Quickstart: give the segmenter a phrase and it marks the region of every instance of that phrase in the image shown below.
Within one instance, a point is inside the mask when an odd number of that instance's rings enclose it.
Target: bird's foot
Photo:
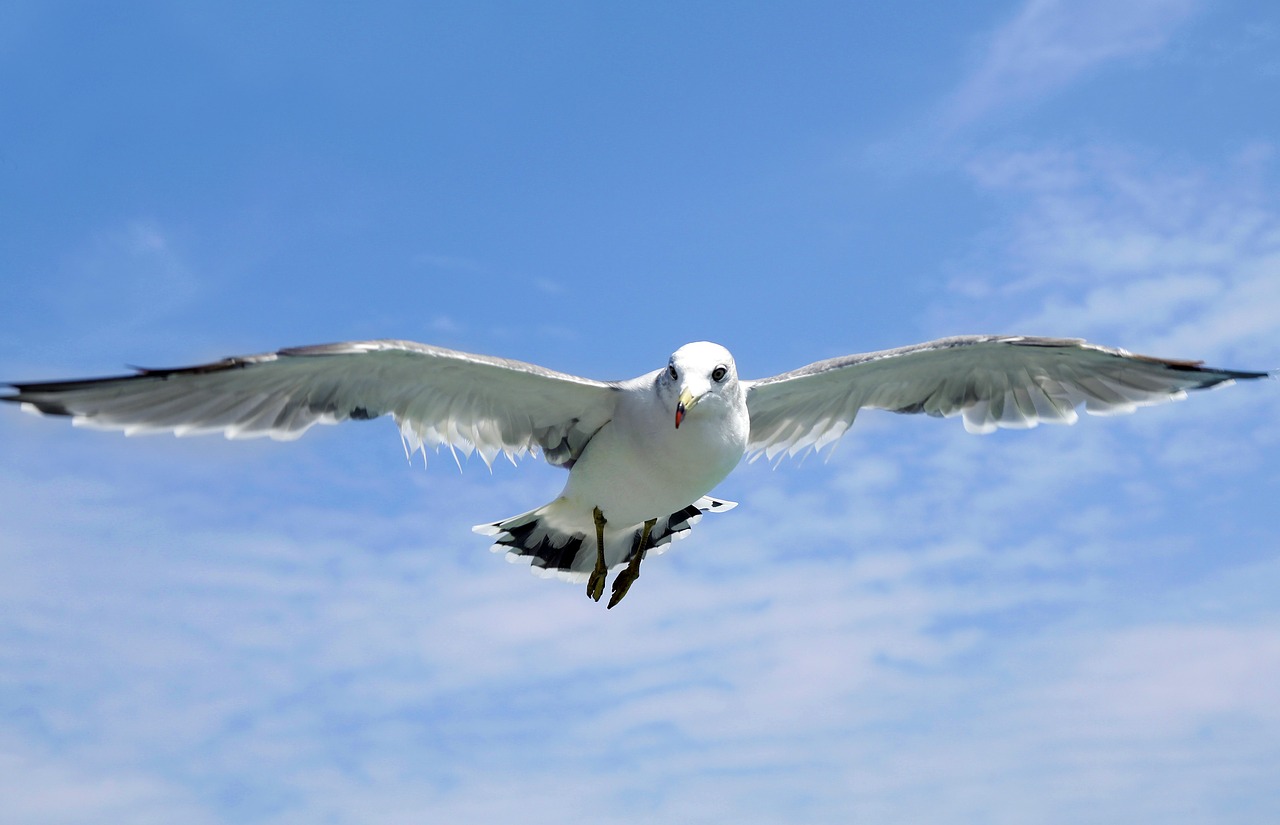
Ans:
[[[639,564],[634,562],[621,571],[615,579],[612,588],[612,595],[607,607],[610,609],[620,602],[629,590],[631,586],[639,576]]]
[[[640,565],[647,551],[647,546],[652,529],[656,523],[656,518],[645,522],[639,543],[630,561],[625,569],[618,574],[613,583],[611,598],[607,607],[610,609],[620,602],[627,593],[634,582],[639,576]]]
[[[597,546],[597,553],[595,566],[589,578],[586,591],[589,598],[598,602],[602,596],[607,576],[604,554],[604,539],[603,534],[606,521],[601,510],[597,506],[593,511],[593,518],[596,530]]]
[[[587,585],[587,594],[593,601],[599,601],[603,594],[607,576],[607,571],[603,566],[597,565],[590,575]]]

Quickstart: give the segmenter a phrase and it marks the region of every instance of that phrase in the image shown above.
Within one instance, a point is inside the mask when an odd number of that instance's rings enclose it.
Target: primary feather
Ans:
[[[4,398],[41,413],[71,417],[74,424],[136,433],[169,432],[180,435],[221,432],[228,438],[268,437],[293,440],[314,425],[392,415],[410,449],[445,446],[468,453],[476,450],[487,463],[500,453],[513,457],[540,450],[553,465],[570,465],[592,434],[609,418],[614,392],[611,384],[564,374],[523,362],[459,352],[405,341],[379,340],[290,348],[274,353],[230,358],[198,366],[173,369],[141,369],[134,375],[74,381],[14,384],[18,394]]]
[[[1082,405],[1090,414],[1105,415],[1131,412],[1138,407],[1184,398],[1187,389],[1201,389],[1243,378],[1260,378],[1268,373],[1212,369],[1195,362],[1158,359],[1087,343],[1083,340],[1017,336],[960,336],[894,349],[829,359],[768,378],[745,382],[752,428],[748,452],[753,459],[822,448],[844,434],[862,407],[943,417],[961,416],[968,432],[989,433],[998,428],[1031,428],[1042,422],[1071,424],[1077,420],[1076,408]]]

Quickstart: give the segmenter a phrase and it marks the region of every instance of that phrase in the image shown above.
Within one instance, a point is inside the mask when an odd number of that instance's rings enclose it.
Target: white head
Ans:
[[[708,342],[694,342],[682,346],[671,355],[667,368],[659,373],[657,379],[659,392],[673,407],[675,428],[679,428],[682,422],[695,406],[707,402],[707,406],[722,406],[731,409],[743,403],[734,359],[727,349],[720,345]]]

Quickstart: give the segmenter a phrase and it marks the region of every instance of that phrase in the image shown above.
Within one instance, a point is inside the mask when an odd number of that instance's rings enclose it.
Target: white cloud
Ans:
[[[178,821],[195,825],[216,821],[181,789],[168,785],[147,771],[124,771],[114,768],[94,771],[68,765],[67,760],[51,755],[36,755],[27,743],[13,743],[0,738],[0,795],[5,801],[5,817],[13,821],[46,825],[109,821],[162,825]]]
[[[1060,148],[985,155],[968,167],[976,183],[1007,200],[1010,217],[1006,226],[989,234],[985,246],[952,283],[961,300],[953,310],[970,312],[978,298],[993,317],[1016,305],[1033,307],[1003,321],[1017,331],[1087,337],[1155,354],[1191,358],[1247,358],[1261,369],[1280,358],[1280,204],[1265,183],[1275,178],[1266,156],[1249,147],[1235,161],[1214,170],[1135,159],[1132,155],[1090,146],[1074,150]]]
[[[4,488],[7,633],[24,637],[28,658],[6,662],[11,710],[34,720],[9,747],[21,764],[34,762],[49,739],[59,743],[58,771],[132,788],[120,804],[185,813],[194,795],[199,810],[244,821],[269,819],[277,805],[286,821],[395,822],[411,811],[438,817],[564,821],[587,811],[600,822],[629,822],[638,810],[662,820],[767,822],[800,812],[823,821],[873,811],[882,822],[921,821],[945,810],[1066,822],[1082,793],[1141,819],[1159,799],[1150,748],[1188,750],[1179,771],[1262,756],[1256,741],[1278,725],[1258,704],[1274,666],[1270,652],[1250,666],[1236,654],[1270,631],[1247,610],[1207,630],[1122,617],[1128,603],[1104,586],[1165,563],[1149,549],[1179,554],[1168,494],[1125,485],[1149,474],[1151,461],[1129,420],[1088,419],[1076,426],[978,439],[949,423],[870,414],[830,464],[744,468],[734,481],[745,506],[700,525],[693,538],[651,562],[627,601],[612,612],[588,601],[577,587],[538,580],[492,556],[464,530],[470,511],[502,515],[547,495],[539,473],[454,474],[446,464],[386,478],[393,457],[359,456],[339,436],[260,451],[218,441],[127,440],[90,432],[74,446],[52,422],[12,451]],[[1141,702],[1164,678],[1196,673],[1196,687],[1167,702],[1170,733],[1154,740],[1135,734],[1141,715],[1081,737],[1069,718]],[[207,490],[206,461],[183,461],[171,451],[227,458],[230,480]],[[1221,785],[1203,779],[1178,791],[1190,805],[1212,799]],[[325,507],[322,485],[297,485],[308,471],[322,473],[342,506]],[[1219,710],[1250,720],[1248,737],[1220,721]],[[1169,672],[1168,653],[1185,643],[1195,654]],[[1110,752],[1111,776],[1097,772],[1088,754]],[[21,774],[42,788],[62,786],[34,768]],[[1216,733],[1212,749],[1194,742],[1206,726]],[[75,820],[71,802],[51,815]],[[16,474],[34,461],[53,470]],[[1085,614],[1096,627],[1071,628]]]
[[[1056,92],[1105,64],[1154,52],[1166,44],[1176,29],[1191,18],[1201,4],[1195,0],[1138,0],[1116,4],[1104,1],[1028,0],[1013,18],[989,36],[975,65],[945,106],[943,120],[952,127],[964,125],[1003,107],[1035,101]]]
[[[1049,687],[1044,700],[1058,708],[1064,728],[1088,737],[1187,737],[1224,716],[1250,719],[1267,726],[1280,725],[1280,710],[1274,688],[1280,681],[1280,625],[1262,623],[1240,627],[1207,624],[1191,625],[1148,625],[1125,629],[1106,637],[1085,652],[1068,678]]]

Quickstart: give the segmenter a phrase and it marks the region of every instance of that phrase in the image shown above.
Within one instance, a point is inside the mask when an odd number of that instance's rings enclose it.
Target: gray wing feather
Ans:
[[[1206,388],[1240,379],[1267,377],[1268,373],[1211,369],[1194,362],[1162,360],[1077,340],[1015,336],[961,336],[895,349],[830,359],[769,378],[745,382],[752,430],[747,450],[753,459],[822,448],[840,438],[863,407],[943,417],[962,416],[967,431],[985,434],[999,428],[1030,428],[1042,422],[1074,424],[1079,406],[1094,415],[1126,414],[1139,407],[1186,397],[1186,390]]]
[[[406,341],[378,340],[301,347],[177,369],[140,369],[135,375],[74,381],[14,384],[17,393],[3,398],[38,413],[70,416],[75,424],[134,433],[171,432],[180,435],[220,432],[231,438],[267,436],[284,440],[295,439],[314,424],[393,416],[409,450],[446,446],[468,453],[478,451],[487,464],[501,452],[511,458],[540,450],[553,465],[570,466],[592,435],[612,416],[616,385],[565,374],[521,362],[454,351]]]

